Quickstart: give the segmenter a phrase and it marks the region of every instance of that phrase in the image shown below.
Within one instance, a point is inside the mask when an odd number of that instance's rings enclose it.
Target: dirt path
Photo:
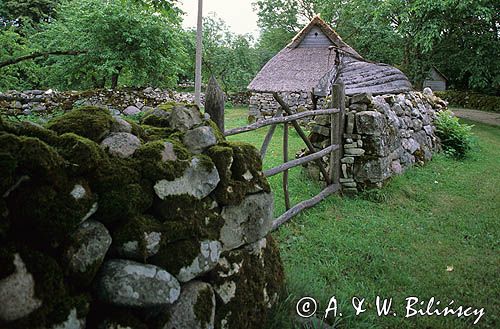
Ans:
[[[457,117],[467,119],[473,121],[479,122],[496,126],[500,126],[500,113],[495,113],[468,109],[458,108],[449,108],[454,112]]]

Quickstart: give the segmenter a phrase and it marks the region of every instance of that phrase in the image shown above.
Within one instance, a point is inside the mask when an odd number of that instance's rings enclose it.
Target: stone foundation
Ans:
[[[373,97],[369,94],[363,94],[346,97],[346,107],[343,151],[345,156],[341,159],[341,183],[345,192],[352,193],[371,187],[381,187],[385,181],[394,175],[400,174],[415,164],[422,164],[430,160],[434,152],[440,149],[440,143],[435,134],[434,120],[437,112],[447,107],[447,103],[434,96],[429,89],[423,93],[411,92],[394,95],[383,95]],[[330,122],[328,116],[320,116],[310,123],[311,129],[310,139],[318,150],[330,145]],[[316,179],[323,179],[317,166],[312,161],[304,168]],[[323,157],[324,164],[328,164],[329,157]]]
[[[272,93],[252,93],[249,106],[249,117],[250,121],[254,121],[273,117],[280,106],[273,97]],[[293,113],[307,111],[313,109],[313,104],[309,92],[281,92],[278,93],[289,106]],[[324,109],[324,98],[318,99],[317,109]]]
[[[273,198],[257,150],[249,144],[227,142],[214,123],[202,115],[196,106],[169,103],[147,112],[140,125],[121,116],[112,116],[108,109],[87,106],[72,110],[42,126],[28,122],[10,122],[0,116],[0,302],[0,327],[5,329],[46,328],[57,329],[110,328],[159,329],[259,329],[266,322],[267,312],[276,302],[283,283],[283,271],[277,247],[269,233],[273,217]]]

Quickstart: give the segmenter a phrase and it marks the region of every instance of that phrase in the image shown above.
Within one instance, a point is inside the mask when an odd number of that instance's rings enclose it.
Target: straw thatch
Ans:
[[[321,87],[320,79],[324,81],[335,75],[335,50],[338,49],[341,55],[340,76],[345,85],[347,95],[362,93],[382,94],[408,91],[412,89],[411,84],[406,76],[399,70],[386,64],[374,63],[365,60],[353,49],[342,40],[339,35],[324,22],[320,17],[316,16],[289,44],[268,62],[256,76],[248,87],[251,91],[260,92],[295,92],[300,91],[309,92],[314,88],[319,91]],[[303,47],[302,45],[309,32],[314,28],[318,28],[332,43],[327,45],[310,47]]]

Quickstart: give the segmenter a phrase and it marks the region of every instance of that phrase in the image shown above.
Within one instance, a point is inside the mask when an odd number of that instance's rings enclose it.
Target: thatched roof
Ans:
[[[343,55],[340,67],[340,76],[345,85],[347,95],[369,92],[373,94],[396,93],[411,90],[411,84],[405,75],[399,70],[386,64],[374,63],[365,60],[353,49],[342,40],[339,35],[324,22],[320,17],[316,16],[309,24],[296,35],[292,41],[266,64],[249,85],[248,89],[259,92],[300,91],[310,92],[312,88],[319,89],[318,84],[323,77],[331,75],[335,67],[335,48]],[[304,41],[310,32],[319,29],[329,40],[329,44],[317,45],[310,47],[304,47]]]

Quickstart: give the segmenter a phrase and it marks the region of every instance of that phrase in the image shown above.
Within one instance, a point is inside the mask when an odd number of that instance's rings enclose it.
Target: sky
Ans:
[[[240,34],[250,33],[256,37],[258,36],[257,15],[252,9],[252,2],[255,0],[203,0],[203,14],[204,16],[212,12],[216,13],[218,17],[223,19],[229,27],[232,32]],[[185,13],[183,24],[185,28],[192,27],[196,27],[197,17],[198,0],[180,0],[180,7]]]

